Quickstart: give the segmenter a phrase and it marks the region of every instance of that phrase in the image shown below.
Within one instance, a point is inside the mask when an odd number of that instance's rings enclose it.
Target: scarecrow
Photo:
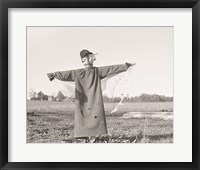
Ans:
[[[78,138],[79,137],[85,137],[98,136],[102,135],[107,134],[107,128],[105,116],[105,112],[103,103],[103,99],[101,85],[101,80],[109,76],[115,75],[125,71],[131,66],[135,64],[128,63],[117,65],[113,65],[101,67],[93,67],[93,63],[96,59],[95,54],[85,49],[80,52],[81,59],[84,65],[84,68],[77,69],[73,70],[63,71],[59,71],[52,73],[47,73],[48,77],[51,81],[55,78],[61,81],[75,81],[75,109],[74,132],[74,137]]]

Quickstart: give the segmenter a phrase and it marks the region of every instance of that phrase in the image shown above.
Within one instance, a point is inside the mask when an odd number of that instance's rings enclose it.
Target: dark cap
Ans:
[[[84,49],[84,51],[83,49],[80,53],[81,59],[82,59],[88,54],[93,54],[93,53],[89,51]]]

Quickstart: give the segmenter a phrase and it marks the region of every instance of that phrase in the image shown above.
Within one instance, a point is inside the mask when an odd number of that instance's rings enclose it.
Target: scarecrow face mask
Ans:
[[[93,65],[93,63],[96,59],[95,54],[89,54],[85,56],[82,60],[82,61],[86,67],[87,64],[88,65]]]

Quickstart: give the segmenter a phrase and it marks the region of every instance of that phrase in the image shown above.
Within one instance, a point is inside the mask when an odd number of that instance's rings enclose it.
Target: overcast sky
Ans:
[[[129,94],[132,96],[140,95],[142,93],[166,95],[167,96],[173,96],[173,27],[27,27],[27,92],[29,92],[31,88],[37,92],[42,91],[49,95],[55,95],[58,89],[55,83],[51,82],[47,77],[47,73],[72,69],[82,68],[83,65],[80,59],[80,51],[83,49],[87,49],[95,53],[99,53],[94,64],[96,66],[101,66],[117,64],[122,64],[126,62],[135,62],[136,64],[133,71],[128,89]]]

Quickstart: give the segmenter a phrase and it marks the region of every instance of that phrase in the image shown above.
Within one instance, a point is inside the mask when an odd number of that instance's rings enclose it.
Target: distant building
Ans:
[[[40,91],[37,95],[38,100],[48,100],[48,95],[47,95]]]
[[[53,101],[54,97],[52,96],[48,96],[48,101]]]

